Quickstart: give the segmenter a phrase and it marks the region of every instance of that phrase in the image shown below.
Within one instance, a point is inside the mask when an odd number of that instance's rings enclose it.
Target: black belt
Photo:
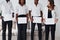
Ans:
[[[18,17],[28,17],[25,15],[18,15]]]
[[[41,16],[31,16],[34,17],[43,17]]]

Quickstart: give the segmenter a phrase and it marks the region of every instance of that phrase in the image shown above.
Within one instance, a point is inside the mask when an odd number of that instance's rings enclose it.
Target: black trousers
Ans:
[[[45,40],[49,40],[49,32],[50,30],[49,29],[51,28],[51,40],[55,40],[55,36],[56,24],[52,25],[45,25]]]
[[[26,40],[26,36],[27,24],[18,24],[18,36],[17,40]]]
[[[12,32],[12,21],[6,21],[2,20],[2,31],[3,29],[2,34],[2,40],[6,40],[6,28],[7,26],[6,25],[8,24],[8,40],[11,40]]]
[[[41,23],[37,23],[38,26],[38,32],[39,40],[42,40],[42,24]],[[31,23],[31,40],[34,40],[34,33],[35,25],[36,23]]]

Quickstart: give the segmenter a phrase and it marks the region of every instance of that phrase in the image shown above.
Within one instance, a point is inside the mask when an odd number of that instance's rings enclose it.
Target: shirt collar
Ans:
[[[24,7],[26,5],[20,6],[22,5],[18,4],[20,7]]]

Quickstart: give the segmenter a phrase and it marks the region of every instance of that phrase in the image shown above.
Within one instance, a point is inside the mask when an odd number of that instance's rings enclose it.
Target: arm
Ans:
[[[29,11],[29,16],[31,20],[31,11]]]
[[[43,13],[44,12],[40,11],[41,13],[41,17],[42,17],[41,21],[43,22]]]
[[[40,3],[41,6],[40,7],[41,18],[42,17],[41,21],[43,22],[43,7]]]
[[[55,23],[57,23],[59,18],[58,9],[59,8],[55,7]]]
[[[26,15],[27,17],[27,21],[28,23],[29,16],[28,12]]]
[[[10,5],[12,16],[14,19],[14,9],[11,1],[10,4]]]
[[[14,13],[15,11],[15,18],[17,22],[18,20],[18,16],[19,10],[19,6],[16,6]]]
[[[31,21],[33,21],[33,19],[31,15],[31,11],[29,11],[29,16]]]
[[[18,21],[18,12],[16,15],[16,21]]]

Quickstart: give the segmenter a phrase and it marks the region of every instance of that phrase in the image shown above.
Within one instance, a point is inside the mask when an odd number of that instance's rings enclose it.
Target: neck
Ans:
[[[38,3],[35,3],[36,7]]]
[[[22,6],[24,6],[24,4],[19,4]]]
[[[5,1],[8,3],[10,1]]]

